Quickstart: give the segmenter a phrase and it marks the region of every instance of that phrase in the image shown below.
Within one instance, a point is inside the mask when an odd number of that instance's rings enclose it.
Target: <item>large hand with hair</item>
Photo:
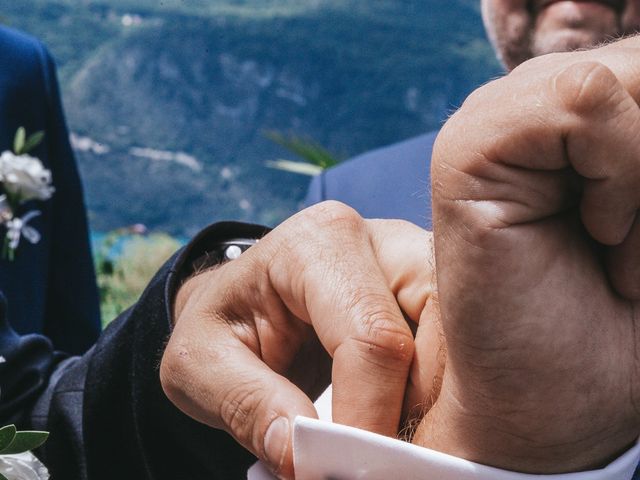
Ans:
[[[395,435],[398,431],[406,385],[414,350],[413,334],[403,314],[417,322],[432,289],[431,235],[407,222],[364,220],[350,208],[332,201],[309,208],[282,224],[236,260],[192,278],[178,292],[175,309],[175,326],[161,363],[161,381],[168,398],[184,412],[202,423],[226,430],[282,477],[292,477],[291,427],[295,415],[316,416],[311,399],[320,394],[333,377],[333,420],[388,435]]]
[[[439,399],[418,430],[415,441],[449,453],[510,470],[543,473],[585,470],[605,464],[630,446],[640,434],[640,308],[640,157],[640,38],[631,38],[593,51],[550,55],[527,62],[506,77],[477,90],[448,122],[437,140],[432,171],[437,280],[443,327],[447,341],[446,369]]]

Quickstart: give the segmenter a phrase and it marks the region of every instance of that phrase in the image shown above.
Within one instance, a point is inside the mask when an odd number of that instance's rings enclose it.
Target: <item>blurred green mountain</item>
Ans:
[[[287,151],[268,139],[264,132],[275,131],[308,138],[342,158],[434,129],[475,87],[500,71],[482,31],[477,0],[215,0],[24,0],[0,4],[0,18],[43,39],[58,60],[66,110],[85,185],[93,229],[104,230],[135,223],[187,236],[211,221],[230,218],[274,224],[298,208],[309,177],[266,168],[265,160],[287,157]]]

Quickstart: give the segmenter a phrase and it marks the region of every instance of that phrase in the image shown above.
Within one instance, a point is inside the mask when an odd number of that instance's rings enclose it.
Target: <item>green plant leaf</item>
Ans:
[[[45,135],[44,131],[37,131],[30,135],[27,139],[22,149],[22,153],[28,153],[39,145],[42,141]]]
[[[338,164],[340,160],[323,147],[312,140],[303,138],[293,135],[287,137],[279,132],[275,131],[267,131],[264,134],[268,139],[293,153],[309,164],[315,165],[325,169]]]
[[[13,440],[8,446],[0,450],[0,455],[21,453],[35,449],[44,443],[49,436],[49,432],[37,431],[17,431]]]
[[[21,154],[25,144],[26,132],[24,127],[19,127],[14,138],[14,152],[17,156]]]
[[[13,441],[17,431],[15,425],[7,425],[7,426],[0,428],[0,451],[10,445]]]
[[[8,480],[8,478],[4,476],[4,475],[0,473],[0,480]]]
[[[282,159],[271,161],[266,162],[267,167],[294,173],[311,176],[319,175],[323,171],[323,167],[309,163],[303,162],[298,162]]]

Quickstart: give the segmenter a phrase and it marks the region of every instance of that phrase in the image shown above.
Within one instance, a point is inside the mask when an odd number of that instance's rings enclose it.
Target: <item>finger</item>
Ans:
[[[586,157],[599,158],[600,162],[587,162],[580,168],[580,154],[573,157],[579,161],[573,166],[586,177],[595,181],[588,182],[582,207],[583,219],[587,228],[597,240],[609,245],[616,245],[622,241],[633,223],[638,205],[638,195],[629,195],[630,190],[637,193],[640,164],[637,145],[640,138],[638,131],[639,117],[637,106],[640,102],[640,35],[614,42],[601,48],[578,53],[586,61],[566,69],[558,75],[559,84],[566,80],[565,97],[569,98],[570,109],[580,114],[590,111],[589,117],[598,116],[606,118],[612,127],[598,133],[598,128],[591,128],[591,135],[577,142],[577,150],[590,150],[592,154]]]
[[[592,236],[601,243],[612,245],[622,242],[629,231],[640,203],[640,109],[635,101],[609,68],[600,63],[586,62],[569,66],[557,76],[555,82],[557,94],[574,120],[568,120],[571,125],[565,139],[568,158],[574,168],[585,180],[581,209],[583,223]]]
[[[416,353],[412,364],[404,402],[403,416],[406,427],[411,428],[425,416],[435,402],[439,394],[445,367],[446,353],[446,346],[436,297],[432,296],[428,300],[421,317],[415,340]]]
[[[177,323],[163,356],[161,367],[162,386],[167,396],[180,410],[200,422],[215,428],[223,429],[232,435],[238,442],[265,462],[275,473],[284,478],[293,478],[293,457],[291,437],[294,418],[298,415],[317,418],[316,412],[309,398],[290,381],[275,372],[229,329],[225,319],[208,317],[196,323],[192,318],[186,318]]]
[[[571,188],[560,188],[557,181],[544,181],[544,174],[572,166],[588,181],[582,209],[585,226],[596,239],[609,245],[621,242],[635,216],[638,195],[630,194],[630,185],[637,185],[638,160],[638,106],[640,99],[640,37],[636,36],[599,49],[578,53],[543,56],[524,63],[508,76],[479,89],[468,98],[463,107],[445,126],[436,144],[433,166],[434,211],[439,198],[472,201],[460,207],[469,212],[464,224],[497,227],[536,221],[559,212],[567,202],[563,195],[571,192]],[[461,124],[492,126],[490,135],[485,128],[465,128],[465,155],[450,156],[447,163],[437,161],[439,152],[461,143],[445,133]],[[505,92],[518,99],[508,108],[486,109],[487,104],[503,105]],[[439,185],[447,185],[446,191],[439,191]]]
[[[616,291],[626,298],[631,299],[640,299],[639,259],[640,236],[637,211],[633,202],[626,198],[613,197],[611,202],[623,203],[616,209],[624,214],[618,216],[618,235],[614,238],[610,238],[609,244],[617,245],[608,252],[608,270],[611,281]],[[612,71],[623,88],[636,105],[640,103],[640,63],[638,57],[640,42],[640,37],[636,36],[607,46],[601,49],[584,53],[606,65]],[[638,191],[637,179],[639,170],[637,151],[632,145],[629,149],[622,151],[631,157],[635,156],[636,161],[631,160],[626,162],[632,170],[626,177],[630,185],[626,189],[634,189]],[[629,102],[628,98],[622,98],[623,103],[630,112],[637,111],[637,107]],[[590,200],[594,203],[601,201],[595,193]],[[601,187],[601,191],[600,195],[605,194],[605,188]],[[637,131],[637,125],[629,127]],[[624,231],[630,232],[623,236]],[[600,219],[594,218],[594,223]]]
[[[636,102],[640,104],[640,35],[636,35],[611,43],[601,48],[586,51],[581,53],[585,60],[597,61],[607,66],[615,75]]]
[[[295,226],[295,244],[288,244],[288,256],[275,255],[271,261],[270,272],[272,284],[289,309],[297,316],[311,324],[323,345],[333,358],[333,418],[337,422],[392,436],[397,433],[408,372],[413,354],[413,337],[376,258],[365,222],[354,210],[335,202],[326,202],[305,210],[292,219],[290,225]],[[279,233],[262,240],[282,248],[281,235],[288,235],[288,226],[284,224]]]
[[[433,250],[433,234],[408,222],[397,220],[366,220],[367,225],[373,249],[383,274],[390,289],[404,313],[412,320],[418,323],[428,299],[435,293],[435,262]]]
[[[640,177],[640,110],[633,98],[611,70],[601,63],[589,61],[554,67],[556,71],[531,81],[531,85],[522,79],[522,71],[486,87],[473,94],[458,115],[453,117],[436,144],[434,168],[434,215],[437,222],[440,202],[458,201],[452,208],[467,214],[457,217],[464,220],[459,234],[464,235],[465,225],[496,228],[539,221],[561,212],[572,205],[578,191],[567,167],[572,167],[583,180],[581,207],[583,223],[592,236],[600,242],[611,245],[621,242],[628,232],[640,202],[640,191],[637,187]],[[473,123],[491,124],[495,133],[488,136],[483,128],[467,129],[469,136],[465,140],[467,154],[460,156],[447,155],[447,162],[438,161],[439,152],[450,150],[460,142],[446,132],[450,129]],[[510,108],[487,111],[485,105],[497,101],[505,89],[522,89],[522,97],[517,103],[520,109]]]
[[[367,220],[374,249],[384,275],[400,306],[410,319],[419,324],[415,338],[415,353],[412,362],[403,405],[401,438],[410,439],[414,429],[437,398],[444,368],[444,337],[441,331],[435,295],[435,264],[432,233],[402,221]]]
[[[455,236],[475,243],[477,229],[491,233],[500,233],[504,227],[535,222],[552,216],[577,204],[577,194],[580,190],[578,179],[566,157],[562,133],[567,127],[563,123],[566,119],[558,105],[549,98],[548,92],[541,92],[539,83],[525,84],[524,91],[518,97],[517,108],[487,109],[486,105],[500,104],[505,92],[514,88],[507,77],[479,89],[468,98],[464,105],[444,126],[436,142],[432,166],[434,225],[438,222]],[[491,234],[485,237],[489,246],[498,247]],[[457,132],[466,131],[462,139]],[[518,80],[516,87],[523,89]],[[470,125],[481,125],[470,129]]]

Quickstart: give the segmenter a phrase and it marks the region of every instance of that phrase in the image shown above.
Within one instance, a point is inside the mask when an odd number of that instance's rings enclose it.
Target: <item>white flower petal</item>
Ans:
[[[39,242],[41,238],[41,236],[39,232],[32,227],[30,226],[24,226],[22,230],[22,234],[30,243],[35,244]]]
[[[4,151],[0,156],[0,182],[2,182],[8,193],[20,195],[21,201],[25,201],[33,199],[46,200],[50,198],[54,192],[54,188],[50,186],[52,178],[50,170],[46,169],[40,160],[34,157],[27,155],[16,155],[8,151]]]
[[[12,455],[0,455],[0,472],[9,480],[48,480],[50,477],[48,470],[30,451],[22,454]]]
[[[13,217],[13,212],[7,200],[6,195],[0,195],[0,225],[12,219]]]

